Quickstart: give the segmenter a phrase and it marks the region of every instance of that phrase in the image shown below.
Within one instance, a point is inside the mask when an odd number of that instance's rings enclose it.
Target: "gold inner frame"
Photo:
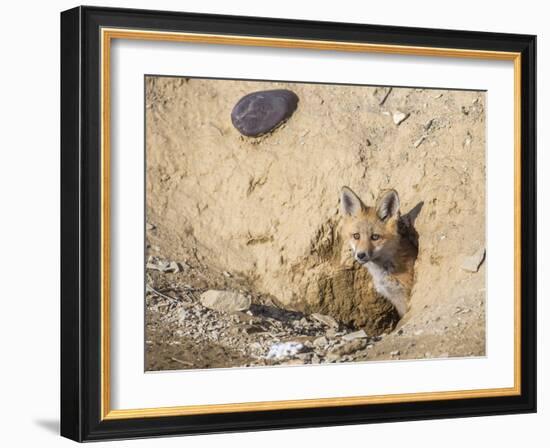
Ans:
[[[521,323],[520,319],[521,303],[521,159],[521,53],[460,49],[326,41],[204,34],[148,31],[132,29],[101,28],[101,241],[101,391],[101,419],[106,420],[151,417],[176,416],[236,412],[292,409],[422,401],[511,396],[521,394]],[[110,386],[110,218],[110,52],[112,39],[123,39],[249,46],[359,52],[497,60],[514,61],[514,366],[514,387],[503,388],[361,396],[292,400],[253,402],[130,409],[110,409]]]

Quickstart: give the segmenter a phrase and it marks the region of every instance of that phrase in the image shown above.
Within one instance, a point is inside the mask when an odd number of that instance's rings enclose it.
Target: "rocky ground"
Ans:
[[[166,261],[157,257],[149,257],[147,274],[146,307],[146,367],[147,371],[286,365],[294,365],[383,360],[442,358],[481,355],[484,351],[484,329],[480,322],[484,322],[484,294],[482,290],[474,299],[467,295],[460,301],[442,302],[436,306],[425,305],[420,319],[405,317],[393,332],[376,336],[369,335],[363,330],[344,325],[330,316],[317,313],[307,314],[286,309],[271,298],[245,290],[231,290],[227,287],[233,279],[232,274],[226,271],[218,274],[184,263]],[[193,287],[188,283],[199,283],[203,287]]]
[[[357,330],[344,326],[329,316],[316,313],[309,315],[280,308],[268,299],[243,292],[225,296],[224,291],[214,290],[202,291],[188,286],[169,288],[163,292],[151,287],[147,289],[146,301],[147,311],[146,336],[147,356],[147,370],[225,367],[242,367],[272,365],[314,364],[364,360],[368,358],[368,352],[383,336],[370,337],[362,330]],[[223,299],[209,304],[204,298],[217,296]],[[250,304],[243,310],[242,301]]]

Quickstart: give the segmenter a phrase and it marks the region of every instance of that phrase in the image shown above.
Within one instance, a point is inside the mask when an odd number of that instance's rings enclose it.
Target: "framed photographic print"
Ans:
[[[61,13],[62,324],[61,435],[80,441],[532,412],[536,411],[536,347],[535,36],[88,7],[80,7]]]

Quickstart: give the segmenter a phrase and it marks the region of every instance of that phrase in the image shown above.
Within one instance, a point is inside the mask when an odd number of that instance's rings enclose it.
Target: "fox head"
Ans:
[[[350,245],[355,260],[362,264],[369,262],[383,263],[391,261],[399,248],[400,236],[398,229],[400,214],[400,206],[398,194],[395,190],[386,190],[381,193],[374,207],[365,206],[359,197],[348,187],[343,187],[341,191],[340,204],[343,220],[342,235],[345,243]]]

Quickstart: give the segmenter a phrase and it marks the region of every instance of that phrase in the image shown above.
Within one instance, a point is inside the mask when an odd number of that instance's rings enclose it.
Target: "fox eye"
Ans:
[[[357,240],[360,239],[360,234],[358,233],[354,233],[353,236],[353,238]]]
[[[380,235],[375,233],[371,235],[371,240],[375,241],[379,239],[380,237]]]

